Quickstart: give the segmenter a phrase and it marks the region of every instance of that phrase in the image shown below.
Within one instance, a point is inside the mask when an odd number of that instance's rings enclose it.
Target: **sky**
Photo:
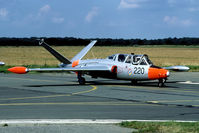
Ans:
[[[0,0],[0,37],[66,37],[89,38],[106,38],[121,39],[119,38],[130,39],[140,38],[143,39],[155,39],[173,37],[181,38],[182,37],[199,37],[199,0]]]

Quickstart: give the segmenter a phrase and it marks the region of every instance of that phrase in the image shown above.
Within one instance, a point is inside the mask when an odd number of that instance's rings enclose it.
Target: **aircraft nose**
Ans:
[[[155,68],[149,68],[148,74],[148,78],[153,80],[156,79],[165,78],[169,76],[170,75],[169,71],[165,69]]]
[[[170,74],[168,70],[162,69],[161,68],[159,75],[161,78],[165,78],[169,76]]]

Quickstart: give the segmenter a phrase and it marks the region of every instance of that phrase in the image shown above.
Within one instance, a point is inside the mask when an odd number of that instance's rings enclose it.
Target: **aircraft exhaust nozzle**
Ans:
[[[11,67],[13,68],[9,68],[8,71],[18,74],[24,74],[28,72],[28,68],[24,67]]]

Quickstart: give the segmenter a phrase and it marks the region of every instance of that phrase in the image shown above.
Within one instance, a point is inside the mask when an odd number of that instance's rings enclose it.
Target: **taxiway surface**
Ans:
[[[148,82],[144,82],[136,86],[132,86],[129,81],[102,79],[92,79],[86,76],[87,84],[83,86],[79,86],[75,74],[63,74],[59,73],[43,74],[28,74],[24,75],[10,74],[0,74],[0,119],[125,119],[154,120],[199,120],[199,72],[183,72],[181,73],[173,73],[166,84],[166,87],[161,88],[157,87],[157,81]]]

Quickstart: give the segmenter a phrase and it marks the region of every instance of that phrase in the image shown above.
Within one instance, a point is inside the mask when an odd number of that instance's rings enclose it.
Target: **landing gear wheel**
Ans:
[[[82,77],[82,73],[80,72],[78,72],[77,75],[78,81],[80,86],[81,85],[85,85],[86,80],[85,82],[85,78]]]
[[[164,87],[166,85],[164,84],[166,81],[166,79],[159,79],[158,86],[159,87]]]
[[[79,84],[81,85],[85,85],[85,78],[82,77],[78,79]]]

